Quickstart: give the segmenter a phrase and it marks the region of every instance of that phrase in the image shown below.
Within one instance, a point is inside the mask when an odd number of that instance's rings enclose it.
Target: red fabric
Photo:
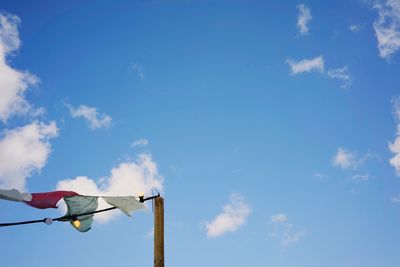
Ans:
[[[66,196],[74,196],[78,195],[78,193],[71,191],[55,191],[51,192],[37,193],[32,193],[32,200],[30,201],[25,201],[26,204],[33,207],[41,209],[53,208],[57,208],[56,203],[62,198]]]

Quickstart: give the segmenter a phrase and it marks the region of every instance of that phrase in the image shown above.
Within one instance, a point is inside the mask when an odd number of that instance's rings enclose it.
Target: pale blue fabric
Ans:
[[[63,197],[67,205],[68,209],[66,216],[73,216],[77,215],[77,219],[80,221],[80,225],[81,226],[77,227],[73,224],[73,220],[70,220],[71,225],[79,231],[84,232],[90,230],[93,219],[93,214],[88,215],[84,215],[78,216],[80,214],[88,213],[93,212],[97,209],[98,205],[98,198],[89,196],[82,196],[78,195],[80,196],[75,196]]]
[[[136,210],[141,209],[146,209],[146,206],[142,203],[135,199],[135,198],[131,196],[127,196],[125,197],[102,197],[107,203],[119,209],[125,213],[129,216],[131,216],[131,214],[130,213]]]
[[[30,201],[32,200],[32,196],[30,193],[20,192],[19,190],[15,189],[6,190],[0,189],[0,199],[8,200],[13,201],[21,202],[26,201]]]

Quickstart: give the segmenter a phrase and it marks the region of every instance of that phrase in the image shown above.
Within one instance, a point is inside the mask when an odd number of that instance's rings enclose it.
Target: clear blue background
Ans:
[[[338,267],[400,267],[400,206],[391,203],[390,198],[400,193],[400,180],[387,160],[392,157],[387,144],[395,139],[396,128],[391,99],[400,94],[399,55],[395,54],[390,63],[379,57],[372,24],[378,15],[363,1],[307,1],[313,15],[308,36],[300,36],[296,27],[298,1],[117,1],[0,1],[0,10],[21,17],[20,37],[23,43],[18,55],[11,59],[11,66],[36,74],[41,80],[40,86],[29,91],[27,98],[37,106],[45,106],[48,112],[46,119],[57,121],[61,136],[51,141],[53,151],[45,168],[27,181],[31,192],[53,190],[59,180],[78,176],[103,177],[124,158],[133,157],[144,149],[132,149],[131,142],[146,137],[151,144],[143,150],[151,153],[165,179],[166,229],[166,266]],[[97,224],[86,234],[79,233],[66,224],[34,225],[0,229],[1,266],[152,266],[152,239],[145,238],[153,223],[151,213],[136,213],[135,219],[121,217],[107,224]],[[241,193],[253,210],[244,226],[237,231],[214,239],[208,239],[202,222],[212,220],[229,200],[230,193]],[[354,81],[350,90],[340,89],[340,82],[317,73],[292,76],[285,59],[312,58],[323,54],[327,69],[348,66]],[[332,166],[331,161],[339,146],[355,151],[361,156],[369,152],[379,156],[366,162],[361,171],[374,177],[366,182],[355,183],[348,181],[355,171],[345,171]],[[286,213],[291,223],[308,231],[297,243],[285,248],[268,236],[270,215]],[[64,102],[94,106],[113,117],[113,128],[91,131],[83,121],[71,118]],[[59,211],[38,210],[16,203],[2,201],[0,205],[1,222],[59,216]],[[143,65],[144,80],[130,67],[136,63]],[[348,29],[350,22],[365,26],[355,34]],[[322,180],[315,177],[314,173],[322,173],[328,177]]]

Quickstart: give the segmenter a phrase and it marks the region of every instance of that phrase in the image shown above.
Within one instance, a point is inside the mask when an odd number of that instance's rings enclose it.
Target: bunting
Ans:
[[[119,209],[129,216],[131,216],[131,214],[129,214],[135,210],[141,209],[145,209],[146,207],[144,204],[138,201],[133,197],[132,196],[128,196],[126,197],[102,197],[107,203]]]
[[[71,216],[88,213],[94,212],[97,208],[98,204],[98,198],[89,196],[69,196],[64,198],[68,208],[68,210],[65,216]],[[78,216],[70,221],[71,225],[81,232],[85,232],[91,229],[91,225],[93,221],[93,214],[86,215]]]
[[[28,193],[18,191],[17,189],[5,190],[0,189],[0,199],[8,200],[13,201],[20,202],[29,201],[32,199],[32,195]]]
[[[91,229],[94,213],[98,207],[98,198],[103,198],[105,202],[115,208],[119,209],[130,217],[133,211],[141,209],[146,209],[146,207],[143,203],[132,196],[87,196],[81,195],[73,191],[57,191],[37,193],[29,193],[21,192],[17,189],[5,190],[0,189],[0,199],[8,200],[12,201],[23,202],[28,205],[40,209],[57,208],[57,203],[62,199],[67,203],[67,213],[63,216],[67,219],[61,221],[69,221],[75,229],[81,232],[86,232]]]
[[[68,196],[74,196],[79,195],[75,192],[71,191],[54,191],[52,192],[36,193],[32,193],[31,196],[31,201],[25,201],[26,204],[33,207],[41,209],[53,208],[57,208],[57,204],[60,199],[65,197]]]

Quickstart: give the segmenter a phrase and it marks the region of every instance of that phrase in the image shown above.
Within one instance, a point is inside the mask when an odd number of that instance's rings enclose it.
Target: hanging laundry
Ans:
[[[97,211],[98,205],[98,198],[102,196],[86,196],[80,195],[76,192],[72,191],[57,191],[37,193],[25,193],[15,189],[8,190],[0,189],[0,199],[22,202],[30,206],[41,209],[53,208],[57,208],[56,204],[62,197],[67,205],[67,213],[62,217],[55,219],[58,221],[70,222],[71,225],[80,232],[85,232],[91,229],[91,226],[93,222],[94,215]],[[103,196],[104,201],[115,208],[119,209],[129,216],[130,216],[133,211],[140,209],[146,209],[146,206],[136,198],[132,196]],[[45,220],[38,220],[19,223],[8,223],[0,224],[0,227],[29,223],[44,222],[48,223],[54,221],[50,218],[46,218]],[[152,199],[158,196],[152,196],[154,197],[146,198],[146,200]],[[111,209],[103,209],[100,212],[106,211]]]
[[[74,196],[78,195],[78,193],[71,191],[51,191],[53,192],[35,193],[31,193],[32,197],[31,201],[25,201],[26,204],[33,207],[41,209],[53,208],[57,208],[57,202],[62,198],[66,196]]]
[[[129,216],[131,216],[130,213],[135,210],[142,209],[146,209],[146,206],[142,203],[135,199],[135,198],[131,196],[128,196],[124,197],[102,197],[107,203],[119,209],[125,213]]]
[[[32,195],[29,193],[21,192],[18,190],[17,189],[5,190],[0,189],[0,199],[1,199],[20,202],[33,200],[32,199]]]
[[[79,195],[75,196],[71,196],[63,197],[67,205],[68,210],[65,216],[76,216],[76,218],[70,220],[71,225],[75,227],[78,231],[83,232],[90,230],[93,219],[93,214],[88,215],[84,215],[78,216],[80,214],[88,213],[96,211],[98,204],[98,198],[90,196],[82,196]]]

